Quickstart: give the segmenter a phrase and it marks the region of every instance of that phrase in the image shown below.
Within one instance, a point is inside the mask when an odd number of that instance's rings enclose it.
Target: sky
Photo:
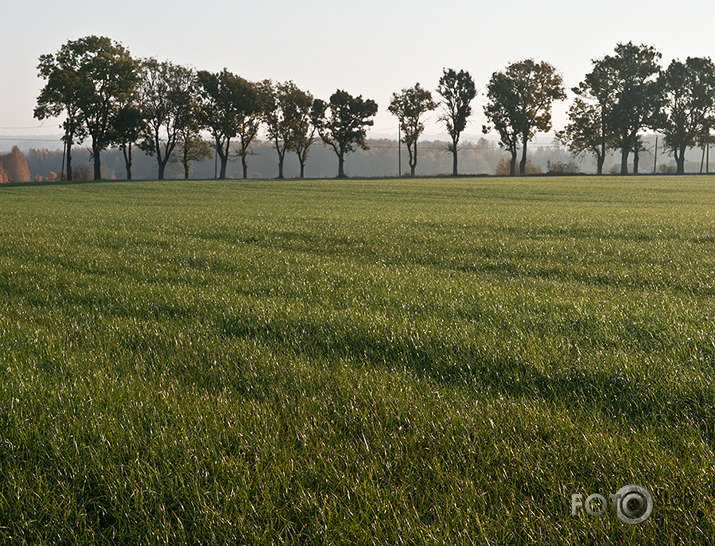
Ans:
[[[464,135],[471,140],[483,136],[485,89],[491,75],[513,62],[529,58],[551,62],[561,73],[567,88],[575,86],[591,68],[591,60],[610,54],[619,41],[655,46],[662,54],[664,67],[674,58],[715,55],[715,3],[700,1],[627,0],[591,2],[552,0],[514,0],[485,2],[477,0],[363,0],[357,1],[329,0],[213,0],[208,3],[184,0],[125,0],[118,2],[71,0],[23,0],[4,7],[0,27],[0,136],[59,135],[59,120],[36,121],[32,114],[43,80],[37,76],[37,61],[41,54],[56,52],[65,42],[95,33],[122,43],[136,57],[154,57],[195,68],[216,71],[225,68],[250,80],[289,81],[325,100],[338,88],[377,101],[380,109],[369,135],[376,138],[396,138],[397,120],[386,111],[392,94],[418,83],[434,92],[443,68],[466,69],[474,78],[479,94],[473,105],[474,115]],[[445,131],[434,112],[427,121],[424,138],[445,138]],[[554,105],[554,130],[565,126],[569,100]],[[536,142],[549,143],[553,135],[538,135]]]

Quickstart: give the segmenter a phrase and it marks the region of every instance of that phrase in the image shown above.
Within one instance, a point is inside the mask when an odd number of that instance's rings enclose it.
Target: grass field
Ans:
[[[715,540],[715,178],[698,177],[588,178],[148,182],[0,187],[0,544],[188,543],[279,544],[704,544]],[[645,524],[625,525],[610,511],[602,517],[571,513],[571,494],[614,493],[626,484],[641,484],[653,494],[654,511]]]

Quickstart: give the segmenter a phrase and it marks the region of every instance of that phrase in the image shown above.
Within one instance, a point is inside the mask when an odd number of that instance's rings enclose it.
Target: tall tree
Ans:
[[[94,180],[101,179],[101,164],[100,153],[112,143],[113,132],[112,123],[121,105],[126,104],[136,92],[136,88],[139,82],[138,63],[123,46],[106,37],[88,36],[66,44],[78,58],[78,77],[80,81],[77,104],[80,119],[92,141],[91,151],[94,162]]]
[[[134,103],[128,103],[120,108],[113,120],[112,125],[113,132],[111,139],[113,143],[117,144],[122,152],[125,164],[126,177],[127,181],[132,179],[132,170],[133,158],[132,147],[134,143],[138,141],[145,127],[144,119],[138,106]]]
[[[557,131],[556,136],[576,157],[586,153],[591,154],[596,158],[597,174],[602,174],[608,146],[608,138],[603,121],[602,108],[600,104],[587,101],[582,97],[577,96],[568,111],[570,121],[562,131]]]
[[[273,84],[269,79],[260,84],[263,90],[261,94],[263,100],[262,113],[268,138],[272,141],[278,155],[279,171],[278,178],[284,178],[284,162],[287,151],[296,150],[296,144],[300,145],[301,138],[306,132],[302,124],[309,115],[312,98],[309,94],[302,91],[291,81]]]
[[[493,128],[500,134],[500,146],[510,152],[509,175],[513,177],[516,173],[517,156],[520,140],[520,132],[513,119],[518,111],[518,105],[519,97],[514,93],[504,91],[510,89],[510,83],[504,73],[498,72],[493,74],[487,88],[488,103],[484,108],[485,113],[492,126],[484,125],[482,129],[486,135]]]
[[[394,92],[388,110],[388,111],[397,117],[401,128],[404,133],[404,140],[408,150],[411,176],[415,175],[417,160],[417,142],[424,129],[424,125],[421,119],[424,114],[437,108],[437,104],[432,100],[432,96],[429,90],[423,89],[418,82],[414,87],[403,89],[399,94]]]
[[[196,87],[196,75],[192,70],[169,62],[160,62],[153,58],[142,61],[142,81],[139,94],[140,106],[145,122],[145,131],[141,146],[143,150],[157,159],[159,179],[164,179],[165,169],[185,127],[193,122]]]
[[[325,145],[332,148],[338,159],[338,178],[345,178],[344,161],[346,154],[352,152],[357,146],[367,151],[366,133],[367,127],[372,126],[374,122],[371,118],[376,115],[378,108],[377,103],[371,99],[364,99],[360,96],[354,97],[344,90],[337,90],[330,98],[328,104],[320,99],[315,99],[312,110],[312,122]]]
[[[81,79],[79,72],[81,60],[80,51],[75,42],[68,42],[61,47],[57,53],[42,55],[39,59],[38,70],[40,75],[46,82],[37,99],[37,105],[34,111],[34,117],[40,120],[66,115],[61,126],[64,130],[63,140],[65,148],[63,159],[63,169],[66,174],[66,179],[72,180],[73,176],[72,161],[72,147],[76,141],[80,141],[86,136],[80,117],[79,98],[87,92],[81,88],[88,83]],[[64,165],[66,156],[66,168]]]
[[[314,99],[312,95],[308,92],[296,90],[288,104],[290,109],[289,117],[293,119],[289,136],[290,147],[297,155],[300,166],[300,178],[304,178],[305,174],[305,166],[307,161],[309,150],[312,145],[316,140],[315,135],[316,128],[312,123],[312,111]]]
[[[211,133],[214,139],[216,151],[221,164],[219,177],[223,179],[226,177],[226,169],[229,156],[231,139],[237,136],[244,127],[246,117],[254,114],[257,108],[258,97],[255,86],[244,79],[224,69],[221,73],[213,73],[206,71],[198,72],[200,107],[200,118],[202,123]]]
[[[528,143],[538,131],[545,132],[551,130],[551,112],[553,101],[566,98],[561,77],[549,62],[538,62],[529,59],[509,64],[505,71],[494,73],[488,85],[488,103],[485,107],[485,113],[500,134],[502,145],[512,153],[512,174],[516,159],[516,138],[520,140],[522,151],[520,166],[520,175],[525,173]]]
[[[445,123],[452,142],[446,148],[453,154],[453,176],[458,176],[458,153],[461,134],[466,128],[467,122],[472,113],[471,102],[476,97],[477,91],[474,81],[469,73],[463,70],[457,71],[451,69],[444,69],[438,85],[437,91],[442,98],[441,104],[443,108],[443,112],[439,119]]]
[[[239,117],[238,132],[238,139],[239,147],[237,153],[241,159],[242,169],[242,178],[248,179],[248,170],[247,157],[253,154],[252,147],[254,141],[258,134],[263,118],[263,114],[266,100],[265,91],[261,84],[253,82],[248,82],[254,91],[254,101],[243,111]]]
[[[695,146],[699,139],[708,134],[715,123],[715,66],[709,58],[698,58],[688,57],[685,63],[674,59],[661,77],[661,82],[665,108],[658,127],[665,135],[665,144],[674,154],[678,174],[684,174],[685,153],[687,149]]]
[[[595,60],[593,69],[577,87],[571,88],[576,97],[569,110],[570,121],[563,131],[557,132],[557,138],[566,145],[573,154],[578,155],[588,153],[595,155],[597,166],[597,173],[602,174],[607,151],[618,145],[611,124],[611,110],[615,102],[615,89],[610,80],[611,74]]]
[[[656,126],[658,122],[662,99],[659,80],[660,68],[658,61],[662,55],[651,46],[635,45],[630,42],[626,44],[618,43],[614,53],[594,62],[594,67],[598,69],[611,87],[610,91],[614,99],[607,122],[614,134],[621,152],[621,174],[628,174],[628,157],[637,144],[639,134],[643,129]],[[634,164],[634,172],[638,171]]]
[[[201,118],[201,107],[198,88],[198,80],[195,78],[193,89],[188,98],[189,111],[187,114],[186,121],[179,130],[179,136],[177,142],[178,157],[173,153],[171,161],[182,165],[184,172],[184,178],[188,179],[190,175],[192,164],[203,160],[212,158],[213,156],[209,143],[202,138],[200,134],[202,129]]]
[[[278,84],[275,84],[269,79],[257,83],[262,100],[263,107],[261,112],[263,120],[266,126],[266,133],[268,138],[272,143],[278,155],[278,179],[284,179],[284,164],[285,156],[288,150],[288,145],[286,137],[288,131],[287,126],[287,122],[283,110],[281,106],[277,88]]]

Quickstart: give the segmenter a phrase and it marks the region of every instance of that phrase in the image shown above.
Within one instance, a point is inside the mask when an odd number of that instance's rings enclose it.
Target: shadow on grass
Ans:
[[[715,438],[715,432],[707,424],[715,410],[715,390],[708,384],[683,383],[676,386],[662,378],[639,377],[615,366],[604,369],[577,363],[565,353],[539,355],[552,361],[551,372],[545,373],[532,363],[508,351],[498,352],[488,347],[451,345],[436,336],[419,339],[416,331],[407,331],[394,335],[360,324],[349,326],[319,323],[309,320],[280,320],[259,323],[246,317],[223,318],[219,326],[223,335],[241,338],[258,338],[279,348],[286,348],[310,358],[331,359],[346,358],[373,366],[409,370],[419,377],[426,377],[443,384],[478,388],[482,391],[525,399],[537,398],[559,405],[592,411],[603,417],[635,425],[681,424],[685,421],[699,426],[711,437]]]
[[[115,183],[121,181],[111,180],[76,180],[68,181],[53,181],[31,182],[13,182],[0,184],[0,188],[34,187],[70,186],[93,184]]]
[[[243,236],[227,229],[215,229],[194,234],[200,239],[225,242],[232,245],[241,244],[263,249],[302,253],[324,257],[341,257],[373,263],[380,257],[389,256],[386,264],[412,268],[421,267],[472,274],[483,274],[506,279],[525,278],[551,281],[572,282],[595,286],[627,287],[631,289],[651,289],[664,286],[669,290],[706,297],[715,295],[715,287],[696,283],[674,282],[672,278],[652,279],[625,274],[619,270],[608,271],[608,263],[601,264],[600,273],[598,266],[583,271],[557,261],[552,265],[540,265],[515,256],[502,256],[487,248],[477,247],[452,255],[439,252],[425,253],[418,251],[400,254],[376,247],[370,240],[324,233],[288,231]],[[645,244],[653,241],[654,237],[648,234],[636,233],[631,234],[590,232],[586,229],[568,229],[545,228],[538,231],[551,237],[571,237],[585,240],[597,238]],[[664,238],[671,241],[707,244],[709,239],[696,239],[673,234]],[[522,240],[531,240],[535,234],[519,229]],[[421,249],[420,245],[412,243],[406,246],[412,249]]]

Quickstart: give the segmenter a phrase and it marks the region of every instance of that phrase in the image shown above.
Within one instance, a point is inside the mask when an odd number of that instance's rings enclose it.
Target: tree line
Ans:
[[[339,89],[327,100],[316,98],[290,81],[276,84],[270,80],[251,82],[225,69],[220,72],[198,71],[166,61],[133,58],[124,46],[105,37],[89,36],[65,43],[56,53],[40,56],[38,70],[45,83],[38,98],[34,114],[37,119],[63,116],[63,174],[72,180],[72,146],[90,138],[95,180],[101,178],[101,153],[112,145],[122,151],[127,180],[132,178],[133,149],[137,147],[157,161],[158,177],[163,180],[168,162],[181,162],[187,179],[192,163],[216,155],[220,178],[225,178],[228,161],[233,148],[241,161],[243,178],[248,177],[248,160],[261,127],[275,150],[278,161],[278,178],[283,178],[286,154],[295,153],[303,177],[311,146],[319,141],[334,152],[338,166],[337,177],[345,177],[345,156],[357,149],[368,149],[366,134],[379,108],[376,102]],[[575,98],[569,109],[569,124],[556,135],[574,155],[593,154],[600,175],[607,153],[618,149],[621,156],[621,174],[628,174],[629,156],[633,154],[633,172],[637,173],[643,133],[648,129],[664,134],[664,146],[673,153],[678,173],[684,173],[685,150],[709,142],[715,119],[715,66],[709,58],[689,58],[684,62],[675,60],[664,70],[658,63],[661,56],[652,46],[618,43],[613,53],[592,61],[592,69],[573,91]],[[495,72],[487,83],[484,133],[498,132],[500,146],[510,153],[509,174],[519,173],[527,173],[527,147],[537,133],[550,131],[553,102],[567,99],[561,75],[552,64],[529,59],[509,64],[504,70]],[[468,71],[444,68],[437,87],[438,100],[418,83],[393,94],[387,110],[396,116],[408,151],[410,172],[414,176],[418,157],[418,141],[424,130],[424,115],[439,108],[450,139],[445,149],[452,154],[452,174],[457,176],[460,139],[473,112],[472,103],[478,92],[474,81]],[[200,136],[203,132],[211,135],[211,145]]]

